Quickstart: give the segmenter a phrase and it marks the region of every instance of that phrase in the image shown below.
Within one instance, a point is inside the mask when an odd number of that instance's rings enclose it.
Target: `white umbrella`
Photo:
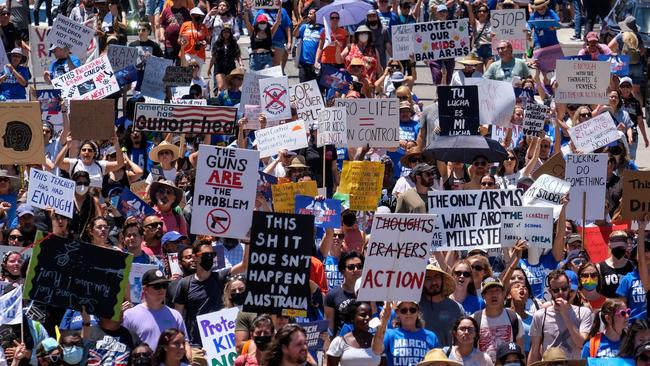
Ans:
[[[318,10],[316,14],[316,18],[318,23],[322,24],[324,17],[326,21],[329,21],[329,16],[331,12],[336,12],[340,15],[339,26],[344,27],[350,25],[355,25],[365,20],[366,20],[366,15],[369,10],[373,9],[372,5],[362,0],[335,0],[334,2]]]

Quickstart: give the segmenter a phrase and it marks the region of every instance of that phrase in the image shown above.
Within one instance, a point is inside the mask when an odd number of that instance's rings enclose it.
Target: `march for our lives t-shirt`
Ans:
[[[621,280],[621,282],[616,292],[618,296],[627,298],[626,299],[627,306],[632,310],[630,318],[630,322],[631,322],[637,319],[645,319],[647,314],[646,301],[646,292],[640,279],[638,269],[635,270],[625,275]]]
[[[431,349],[440,347],[437,336],[431,331],[421,328],[413,333],[400,328],[387,329],[384,339],[384,343],[387,365],[390,366],[414,366],[424,359],[425,354]]]

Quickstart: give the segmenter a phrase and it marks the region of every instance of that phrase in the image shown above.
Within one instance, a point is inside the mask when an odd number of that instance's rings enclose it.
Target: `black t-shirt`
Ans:
[[[313,139],[310,139],[308,147],[298,151],[298,154],[304,156],[307,165],[309,166],[310,172],[314,177],[317,182],[318,187],[322,187],[323,163],[323,147],[317,147]],[[333,179],[331,167],[332,161],[337,158],[337,153],[334,145],[326,145],[325,152],[326,159],[325,166],[325,185],[328,189],[328,196],[331,196],[333,188]]]
[[[633,123],[634,127],[638,126],[637,125],[637,120],[638,116],[643,117],[643,113],[641,103],[633,96],[631,94],[629,98],[622,98],[623,106],[622,105],[623,110],[627,111]]]
[[[616,298],[619,296],[615,293],[620,283],[620,279],[628,273],[634,270],[634,266],[629,260],[625,266],[616,269],[611,267],[604,261],[598,264],[602,279],[601,294],[609,298]]]
[[[347,292],[341,287],[336,287],[328,292],[325,299],[325,306],[333,308],[335,312],[334,319],[334,335],[338,335],[340,329],[344,322],[344,314],[343,312],[348,303],[356,298],[355,294]]]
[[[0,26],[1,30],[0,37],[2,40],[5,50],[9,52],[16,47],[16,40],[18,39],[18,35],[16,27],[12,23],[8,23],[7,26]]]
[[[204,281],[198,281],[194,275],[185,277],[180,281],[174,299],[174,303],[185,306],[185,323],[189,334],[190,344],[195,345],[202,346],[199,329],[195,316],[221,310],[224,307],[222,297],[226,279],[230,274],[231,268],[226,268],[221,270],[214,272]]]

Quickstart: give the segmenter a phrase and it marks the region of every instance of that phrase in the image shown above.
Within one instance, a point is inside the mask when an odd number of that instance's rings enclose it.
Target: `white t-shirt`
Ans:
[[[172,169],[168,170],[163,170],[164,179],[168,180],[174,183],[177,175],[177,169],[173,167]],[[154,177],[152,173],[149,173],[149,174],[146,179],[146,183],[150,185],[150,184],[154,182]]]
[[[343,337],[337,336],[331,343],[329,348],[326,354],[336,357],[340,357],[340,366],[378,366],[381,360],[381,356],[374,353],[371,347],[367,348],[356,348],[347,344]]]
[[[465,366],[493,366],[493,363],[491,359],[487,354],[482,352],[475,348],[468,356],[464,357],[461,356],[456,352],[457,346],[453,346],[447,357],[451,360],[461,362]],[[445,353],[447,350],[445,346]]]
[[[83,171],[88,172],[90,179],[90,187],[102,188],[103,178],[103,174],[106,173],[107,160],[95,160],[88,166],[84,164],[82,160],[74,158],[69,158],[68,160],[70,168],[69,173],[71,177],[75,172],[79,171]]]
[[[481,318],[479,346],[479,350],[488,354],[494,363],[496,360],[496,352],[499,345],[503,343],[507,343],[515,340],[523,336],[523,324],[521,318],[517,314],[518,332],[514,338],[512,335],[513,331],[510,319],[505,308],[500,315],[496,318],[488,317],[484,310]]]

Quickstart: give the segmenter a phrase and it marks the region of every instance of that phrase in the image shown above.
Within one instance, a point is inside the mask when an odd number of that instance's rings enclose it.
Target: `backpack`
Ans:
[[[519,331],[518,317],[515,311],[509,308],[505,308],[506,313],[510,322],[512,329],[512,342],[516,342],[516,338]],[[476,312],[471,316],[477,321],[480,329],[482,317],[484,310],[480,310]]]
[[[602,333],[597,333],[594,337],[590,338],[589,343],[589,353],[591,358],[595,358],[601,342],[602,337]]]

